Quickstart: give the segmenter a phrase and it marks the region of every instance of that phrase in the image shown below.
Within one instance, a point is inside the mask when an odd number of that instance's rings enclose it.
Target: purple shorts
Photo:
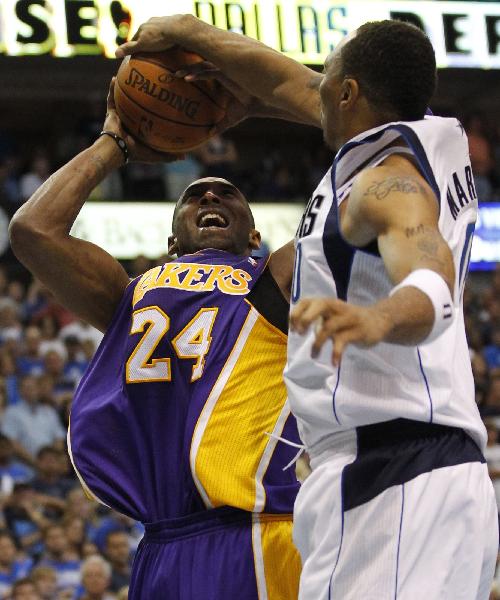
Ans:
[[[300,559],[292,541],[292,523],[290,515],[258,515],[227,507],[221,507],[185,517],[146,525],[146,531],[135,558],[128,600],[258,600],[267,595],[268,600],[292,600],[297,597],[300,572]]]

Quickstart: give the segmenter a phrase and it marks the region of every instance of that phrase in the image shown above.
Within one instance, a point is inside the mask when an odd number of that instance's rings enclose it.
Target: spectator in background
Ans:
[[[12,405],[17,403],[20,399],[18,381],[16,373],[16,366],[15,361],[11,354],[4,348],[0,347],[0,376],[3,382],[2,389],[2,393],[5,392],[6,400],[6,405]],[[2,415],[0,421],[0,425],[2,421],[3,423],[4,413],[2,409]]]
[[[43,360],[40,350],[40,346],[42,339],[41,330],[35,326],[28,326],[24,332],[24,344],[20,355],[17,360],[17,370],[20,375],[38,375],[42,374],[44,369]]]
[[[196,155],[202,166],[202,171],[200,177],[205,177],[212,176],[232,180],[234,176],[236,165],[238,161],[238,154],[234,142],[224,136],[217,134],[209,139],[206,143],[196,150]]]
[[[42,152],[38,152],[34,157],[31,162],[28,172],[21,176],[19,183],[21,203],[24,203],[49,177],[51,173],[51,165],[48,156]]]
[[[6,296],[0,299],[0,343],[4,343],[8,340],[21,340],[23,330],[20,318],[20,306],[16,301],[9,297]]]
[[[72,336],[76,337],[81,345],[83,353],[86,353],[85,345],[89,342],[91,342],[92,354],[97,349],[104,335],[98,330],[87,323],[79,319],[77,319],[62,328],[59,333],[59,338],[63,340]]]
[[[64,526],[69,551],[72,557],[80,560],[84,558],[84,549],[86,542],[87,544],[85,521],[82,517],[65,517],[63,521],[63,528]],[[97,548],[92,549],[92,554],[97,552]]]
[[[471,114],[464,120],[464,125],[468,138],[471,163],[477,195],[480,202],[487,202],[491,200],[492,192],[491,174],[494,164],[492,149],[491,145],[485,133],[485,124],[483,118],[478,114]]]
[[[44,355],[44,365],[45,373],[51,377],[53,385],[53,393],[57,406],[59,403],[59,397],[69,392],[72,393],[75,388],[74,381],[66,376],[65,371],[66,349],[62,353],[55,349],[51,349]]]
[[[39,561],[38,565],[52,568],[56,572],[58,590],[67,589],[73,589],[75,592],[80,583],[81,579],[80,571],[81,563],[78,559],[75,560],[69,553],[69,549],[64,528],[60,525],[55,523],[47,526],[43,532],[44,552]]]
[[[100,552],[104,552],[106,539],[108,535],[111,531],[121,531],[127,535],[129,542],[129,547],[131,551],[135,551],[143,535],[144,531],[143,525],[135,521],[131,518],[123,514],[110,510],[108,515],[101,519],[98,527],[90,537],[97,546]]]
[[[44,446],[37,452],[36,469],[36,474],[34,478],[31,482],[34,490],[38,493],[58,498],[63,499],[67,496],[68,492],[74,488],[76,484],[74,480],[64,477],[62,470],[62,464],[61,457],[63,451],[52,446]]]
[[[495,369],[500,368],[500,326],[495,326],[491,334],[491,343],[484,348],[483,354],[489,369]]]
[[[66,348],[66,360],[63,374],[66,381],[71,384],[73,390],[77,387],[89,363],[82,349],[82,346],[77,336],[73,335],[68,335],[62,339]]]
[[[32,557],[38,557],[43,550],[41,531],[50,524],[50,523],[43,513],[44,508],[37,497],[32,487],[26,483],[16,483],[12,494],[5,504],[4,513],[7,526],[14,537],[18,545]]]
[[[34,472],[23,463],[14,460],[14,450],[12,442],[7,436],[0,434],[0,498],[6,498],[12,493],[15,483],[22,482],[26,482],[31,479]]]
[[[12,586],[12,590],[11,595],[9,600],[43,600],[38,591],[34,582],[31,578],[25,578],[19,580]]]
[[[80,600],[115,600],[115,596],[110,592],[111,574],[111,567],[105,559],[98,555],[94,555],[86,559],[83,563],[81,569],[81,576],[83,589],[83,593],[79,597]]]
[[[33,560],[29,558],[19,557],[13,536],[8,531],[0,531],[0,598],[4,598],[10,590],[12,585],[18,580],[24,578],[29,574],[33,564]]]
[[[105,557],[109,561],[112,570],[110,588],[112,592],[117,592],[122,588],[128,586],[130,582],[131,566],[131,555],[128,535],[122,531],[110,531],[106,537],[104,552]]]
[[[37,566],[31,572],[31,577],[39,594],[43,600],[55,600],[57,589],[57,576],[55,570],[49,567]]]
[[[90,541],[94,544],[94,537],[101,520],[96,515],[98,506],[96,502],[89,499],[86,495],[81,487],[76,487],[67,494],[66,501],[66,509],[64,517],[65,520],[69,520],[75,518],[80,518],[84,520],[86,534]]]
[[[486,395],[484,406],[482,413],[485,417],[492,417],[497,425],[500,426],[500,369],[495,369],[490,372],[489,385]]]
[[[25,291],[24,286],[21,282],[16,280],[11,280],[13,281],[9,281],[7,288],[6,295],[13,300],[20,306],[24,299],[25,295]]]
[[[40,394],[37,379],[32,376],[25,376],[20,382],[20,402],[7,408],[1,430],[4,434],[12,440],[17,455],[28,464],[33,464],[35,456],[42,447],[53,445],[62,449],[64,445],[66,434],[62,426],[58,415],[54,408],[39,404]]]

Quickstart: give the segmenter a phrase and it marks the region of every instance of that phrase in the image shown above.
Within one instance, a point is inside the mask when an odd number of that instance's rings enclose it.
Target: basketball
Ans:
[[[118,114],[125,128],[135,137],[149,147],[157,151],[178,153],[190,150],[200,145],[210,137],[212,128],[224,118],[231,94],[216,80],[190,82],[174,77],[174,73],[181,68],[204,60],[199,56],[176,47],[165,52],[141,54],[125,57],[118,71],[114,91],[114,98]]]

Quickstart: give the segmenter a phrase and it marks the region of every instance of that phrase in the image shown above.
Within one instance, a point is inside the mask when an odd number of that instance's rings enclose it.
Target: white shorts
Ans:
[[[294,540],[301,554],[303,566],[299,595],[299,600],[488,600],[498,549],[498,516],[494,491],[479,449],[461,430],[423,424],[416,427],[399,419],[390,423],[403,423],[403,430],[393,437],[385,431],[371,439],[375,426],[358,429],[356,434],[339,448],[330,448],[311,460],[312,471],[299,492],[294,511]],[[369,430],[368,440],[360,444],[360,430]],[[437,427],[437,435],[430,430]]]

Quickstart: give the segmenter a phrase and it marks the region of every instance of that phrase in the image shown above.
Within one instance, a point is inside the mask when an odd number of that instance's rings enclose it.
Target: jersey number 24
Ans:
[[[126,383],[161,382],[167,382],[172,380],[171,358],[151,358],[158,345],[170,329],[170,317],[157,306],[151,306],[133,312],[130,334],[144,333],[128,359],[126,365]],[[202,308],[171,341],[178,358],[195,360],[192,370],[191,383],[202,377],[205,364],[205,358],[211,344],[211,333],[219,308]]]

